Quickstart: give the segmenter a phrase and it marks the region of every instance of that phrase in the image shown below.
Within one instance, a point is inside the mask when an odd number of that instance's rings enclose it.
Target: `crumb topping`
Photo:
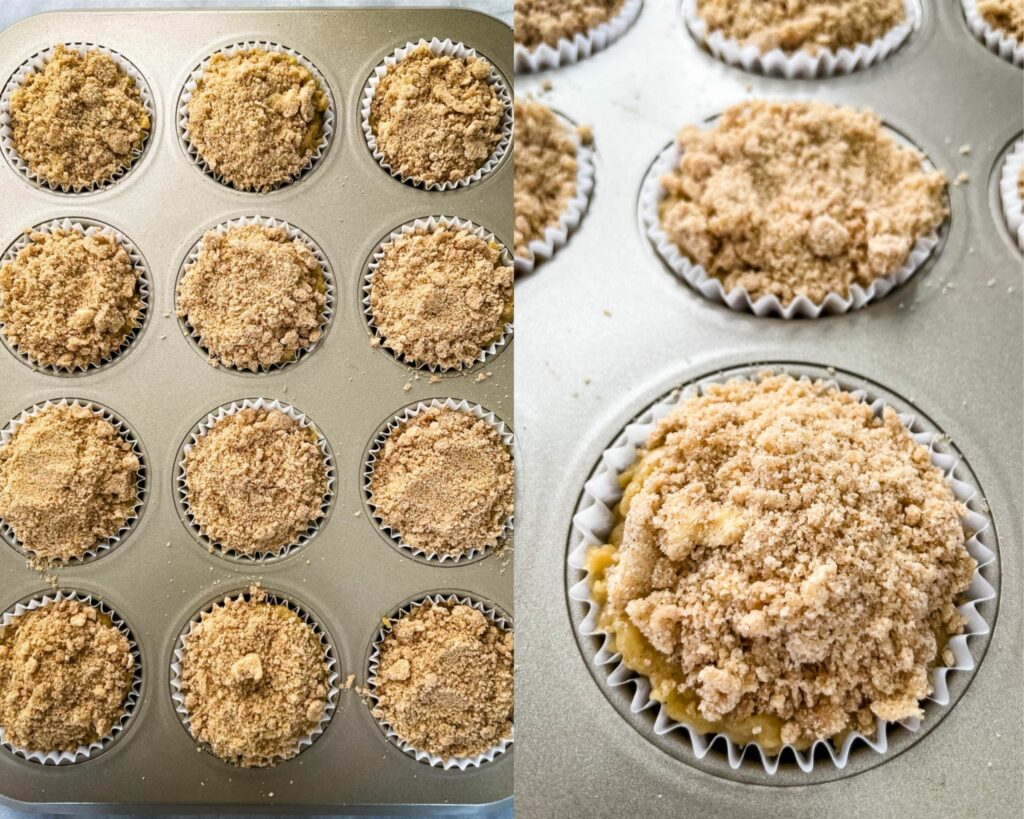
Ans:
[[[83,53],[58,44],[41,70],[32,72],[10,96],[10,124],[14,148],[33,174],[52,184],[71,187],[88,187],[108,180],[131,163],[134,151],[140,149],[150,126],[150,118],[134,80],[109,56],[95,49]]]
[[[210,362],[252,371],[288,362],[319,340],[326,297],[324,273],[312,251],[299,239],[289,239],[286,229],[249,225],[229,229],[223,232],[211,230],[204,235],[199,255],[188,267],[178,286],[178,315],[184,317],[199,336],[201,345],[210,357]]]
[[[479,610],[463,604],[428,603],[397,619],[380,647],[380,659],[375,692],[378,700],[372,714],[392,726],[399,736],[416,749],[446,758],[475,756],[486,751],[512,735],[514,700],[513,658],[515,637],[488,620]]]
[[[15,746],[38,752],[72,751],[105,737],[119,721],[132,684],[134,662],[127,637],[94,607],[76,600],[66,599],[40,606],[14,618],[9,626],[0,628],[0,721],[5,741]]]
[[[698,13],[707,24],[709,31],[721,30],[728,38],[769,51],[775,48],[788,52],[803,50],[814,53],[822,49],[852,48],[861,43],[869,44],[907,20],[903,0],[772,0],[698,0]]]
[[[531,241],[543,238],[547,227],[557,225],[569,202],[576,195],[578,167],[576,157],[576,142],[571,132],[548,107],[536,101],[516,99],[514,106],[515,117],[514,130],[515,186],[514,198],[515,220],[515,256],[522,258],[530,256],[528,246]]]
[[[140,463],[131,446],[113,425],[92,409],[75,405],[51,405],[28,417],[0,449],[0,515],[12,528],[16,537],[33,556],[33,563],[40,567],[60,564],[77,557],[116,534],[133,513],[137,500],[137,483]]]
[[[398,237],[386,247],[372,279],[370,309],[380,337],[373,340],[419,364],[449,368],[471,364],[486,347],[501,337],[506,323],[512,320],[513,267],[501,261],[501,247],[461,228],[439,227],[434,230],[420,230]]]
[[[819,304],[830,291],[848,296],[851,284],[866,285],[901,268],[917,240],[938,226],[947,214],[943,199],[945,174],[923,169],[920,151],[899,145],[884,129],[876,114],[818,102],[751,101],[728,108],[710,129],[687,125],[676,137],[682,155],[678,166],[661,178],[666,197],[661,206],[661,222],[670,240],[729,290],[743,286],[754,300],[772,293],[785,305],[801,294]]]
[[[294,179],[305,166],[322,140],[324,116],[328,106],[328,98],[314,74],[291,55],[254,48],[228,55],[221,52],[210,58],[187,105],[189,139],[210,168],[237,188],[244,190],[266,191]]]
[[[696,715],[712,731],[761,717],[776,725],[774,743],[803,746],[853,727],[870,734],[876,716],[889,722],[922,715],[919,701],[931,692],[929,671],[943,651],[952,659],[944,639],[964,629],[956,598],[968,588],[975,563],[966,550],[961,506],[924,447],[916,443],[891,407],[880,418],[851,394],[816,383],[763,372],[758,382],[732,379],[684,402],[655,426],[625,489],[620,546],[607,573],[607,601],[603,616],[637,628],[663,677],[656,686],[663,696],[696,696]]]
[[[977,0],[977,10],[988,25],[1014,39],[1019,43],[1024,43],[1024,0]]]
[[[560,39],[571,39],[578,34],[584,34],[615,17],[621,9],[625,0],[515,0],[515,41],[530,49],[544,42],[555,47]]]
[[[458,556],[474,548],[481,549],[497,542],[514,507],[514,469],[510,451],[492,425],[468,412],[442,407],[432,407],[408,420],[390,434],[377,458],[371,481],[371,502],[385,525],[400,533],[405,543],[430,555]]]
[[[74,369],[96,365],[117,350],[141,314],[141,301],[137,292],[139,276],[126,249],[112,236],[100,233],[88,236],[76,229],[60,229],[52,232],[28,232],[30,243],[19,252],[14,260],[0,268],[0,324],[10,344],[42,365]]]
[[[246,408],[217,420],[184,456],[184,471],[188,502],[193,515],[204,534],[224,548],[246,555],[274,551],[292,542],[319,518],[327,483],[326,467],[315,434],[281,411]]]
[[[372,100],[369,121],[379,149],[388,165],[405,176],[431,183],[455,182],[471,175],[487,162],[501,140],[501,126],[504,112],[502,102],[493,86],[487,82],[492,66],[483,58],[436,55],[425,45],[421,45],[391,67],[379,81]]]
[[[298,743],[317,729],[328,701],[328,673],[323,648],[314,630],[287,607],[269,602],[266,592],[256,585],[249,589],[250,600],[242,596],[227,600],[204,614],[185,639],[180,681],[192,736],[224,761],[243,767],[265,767],[298,754]]]

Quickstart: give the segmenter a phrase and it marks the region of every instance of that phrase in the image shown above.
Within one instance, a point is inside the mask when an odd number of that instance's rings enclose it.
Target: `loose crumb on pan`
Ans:
[[[69,187],[88,187],[108,180],[132,162],[134,152],[140,149],[150,126],[150,118],[134,80],[109,56],[95,49],[82,53],[58,44],[42,68],[29,74],[11,95],[9,112],[13,147],[32,173],[51,184]]]
[[[253,48],[231,54],[217,53],[207,63],[186,105],[189,139],[211,170],[241,190],[266,191],[294,179],[305,166],[322,141],[324,120],[329,99],[311,70],[288,54]]]
[[[327,483],[326,466],[314,432],[279,410],[245,408],[216,421],[184,456],[184,475],[189,508],[202,532],[221,547],[245,555],[273,552],[291,543],[319,518]]]
[[[570,130],[547,106],[529,99],[515,99],[514,143],[515,177],[514,204],[515,219],[514,234],[515,255],[523,259],[529,256],[529,242],[543,238],[547,228],[558,224],[570,201],[576,195],[578,166],[576,142]]]
[[[370,309],[378,334],[373,341],[418,364],[448,368],[470,365],[485,348],[499,339],[513,314],[513,267],[501,261],[502,248],[462,228],[440,226],[432,230],[421,229],[400,236],[385,246],[381,260],[373,274],[370,295]]]
[[[533,48],[543,43],[554,46],[563,38],[570,39],[579,34],[584,34],[614,18],[622,8],[624,0],[515,0],[515,41],[528,48]]]
[[[743,286],[754,300],[771,293],[785,305],[801,294],[818,304],[832,291],[847,297],[853,283],[865,287],[876,279],[893,273],[903,265],[916,241],[938,226],[946,216],[943,172],[923,170],[921,152],[901,145],[885,131],[876,114],[818,102],[751,101],[728,108],[712,127],[685,126],[676,137],[682,155],[678,166],[661,178],[666,197],[661,206],[661,222],[668,236],[685,255],[723,283],[726,291]]]
[[[501,141],[504,106],[494,87],[487,81],[493,69],[485,59],[471,56],[459,57],[434,54],[428,46],[422,44],[389,68],[376,87],[370,109],[369,122],[376,139],[377,148],[391,167],[407,177],[429,183],[456,182],[472,175],[486,163]]]
[[[977,9],[984,21],[991,27],[1014,39],[1019,43],[1024,43],[1024,0],[978,0]]]
[[[701,731],[728,730],[738,742],[756,741],[773,754],[785,743],[799,747],[855,729],[872,734],[875,716],[890,722],[923,715],[919,702],[931,692],[930,671],[935,663],[953,661],[946,637],[962,632],[964,620],[955,607],[976,566],[966,549],[961,507],[947,481],[890,407],[878,418],[865,403],[824,383],[762,372],[758,381],[730,380],[680,404],[653,428],[635,468],[625,478],[617,547],[594,593],[607,596],[601,625],[616,631],[635,671],[652,674],[653,696],[684,710]],[[642,636],[642,649],[629,636],[630,629]]]
[[[10,624],[0,629],[0,723],[6,743],[37,752],[72,752],[108,735],[121,716],[132,684],[134,662],[126,636],[93,606],[77,600],[66,599],[46,604],[15,617]]]
[[[478,610],[465,604],[427,603],[396,620],[381,645],[373,715],[389,724],[401,738],[417,749],[446,759],[471,757],[485,752],[511,737],[514,705],[514,636],[490,621]]]
[[[29,416],[0,448],[0,516],[11,528],[37,567],[54,566],[84,555],[86,551],[114,536],[131,516],[137,501],[137,483],[140,464],[131,444],[100,413],[79,405],[50,405]]]
[[[127,251],[114,236],[98,233],[88,236],[78,229],[59,229],[52,232],[27,231],[29,242],[12,261],[0,268],[0,324],[9,343],[41,365],[73,369],[97,365],[117,350],[141,315],[141,301],[137,291],[139,276]]]
[[[813,54],[821,49],[852,48],[861,43],[870,44],[907,20],[903,0],[758,0],[698,0],[697,9],[700,16],[707,23],[709,31],[721,30],[725,36],[746,45],[754,45],[764,52],[777,48],[786,52],[807,51]]]
[[[459,556],[473,549],[482,549],[497,543],[514,508],[514,467],[509,449],[493,426],[469,412],[445,407],[431,407],[410,419],[390,433],[376,460],[371,481],[371,503],[384,525],[399,533],[405,543],[432,556]]]
[[[187,268],[178,286],[177,314],[185,319],[199,337],[199,343],[209,355],[211,364],[221,364],[252,371],[288,362],[319,340],[326,297],[324,273],[312,251],[300,239],[290,239],[285,228],[248,225],[222,231],[211,230],[204,235],[199,255]]]
[[[322,644],[313,629],[288,608],[271,602],[261,586],[253,585],[246,595],[228,599],[202,615],[185,639],[180,678],[191,735],[224,761],[243,767],[265,767],[298,754],[300,742],[318,729],[328,699],[328,672]]]

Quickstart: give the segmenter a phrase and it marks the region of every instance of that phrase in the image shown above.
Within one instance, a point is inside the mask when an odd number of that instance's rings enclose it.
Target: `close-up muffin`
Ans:
[[[458,56],[434,53],[428,45],[422,44],[388,67],[374,89],[369,112],[369,125],[376,142],[376,151],[393,172],[418,183],[437,185],[460,182],[471,177],[491,159],[502,140],[505,106],[491,78],[494,70],[488,61],[478,56]]]
[[[680,156],[677,166],[661,177],[660,228],[686,259],[720,281],[726,293],[742,287],[753,301],[770,294],[785,307],[799,295],[819,304],[831,292],[848,299],[852,285],[864,287],[901,269],[917,241],[933,233],[947,216],[944,173],[924,168],[921,152],[896,142],[874,113],[818,102],[778,102],[754,100],[730,107],[709,126],[686,125],[675,139]]]
[[[201,615],[184,637],[179,677],[174,683],[182,693],[190,733],[196,741],[224,761],[240,767],[267,767],[297,755],[306,741],[316,733],[328,709],[330,686],[324,647],[317,633],[289,607],[271,600],[257,584],[245,594],[226,599]]]
[[[0,445],[0,516],[38,567],[60,565],[85,556],[87,552],[110,541],[134,515],[139,501],[137,483],[141,465],[132,445],[101,413],[81,405],[51,404],[31,414],[15,426],[9,438]]]
[[[392,622],[378,648],[379,656],[375,682],[371,686],[374,716],[388,725],[411,749],[448,760],[472,758],[496,748],[512,737],[514,700],[514,637],[473,606],[454,602],[427,601]]]
[[[399,235],[385,243],[370,281],[369,308],[376,334],[372,343],[384,346],[409,363],[440,369],[458,368],[470,365],[491,345],[500,340],[513,317],[513,269],[498,242],[481,237],[467,228],[440,225],[432,229],[419,229]]]
[[[177,288],[177,310],[214,366],[222,365],[255,372],[289,362],[313,346],[321,338],[327,288],[324,271],[314,252],[299,238],[290,238],[285,228],[247,225],[205,232],[197,255],[187,266]]]
[[[84,369],[98,365],[115,353],[136,326],[141,316],[142,304],[139,291],[139,273],[125,247],[112,235],[101,233],[86,235],[80,229],[61,229],[50,231],[30,231],[27,243],[11,261],[0,268],[0,330],[12,347],[38,364],[68,370]]]
[[[129,641],[108,616],[93,605],[74,599],[60,599],[29,609],[13,617],[8,625],[0,627],[0,729],[5,743],[32,753],[71,752],[106,738],[122,718],[133,681],[135,664]]]
[[[608,544],[591,548],[587,558],[592,594],[600,606],[599,624],[628,668],[650,680],[651,695],[671,718],[704,733],[723,733],[740,746],[754,742],[770,755],[789,745],[802,750],[818,740],[840,741],[852,729],[871,736],[877,719],[893,722],[922,716],[922,700],[932,692],[931,668],[955,662],[948,641],[966,625],[956,606],[969,585],[976,563],[965,548],[964,513],[946,478],[890,407],[877,417],[866,403],[827,383],[762,372],[757,380],[733,379],[685,400],[654,426],[635,463],[619,476],[623,491]]]
[[[188,140],[211,171],[229,184],[241,190],[265,192],[292,181],[307,167],[316,152],[322,149],[329,98],[320,81],[309,68],[290,54],[258,48],[251,48],[230,53],[218,52],[206,62],[186,103]]]
[[[65,190],[89,189],[108,182],[130,165],[141,150],[151,127],[150,115],[136,82],[112,56],[94,48],[83,52],[57,44],[41,68],[30,73],[10,95],[9,126],[13,148],[32,176],[49,185]]]
[[[1017,43],[1024,44],[1024,2],[1020,0],[978,0],[976,4],[977,10],[981,17],[988,26],[1006,37],[1014,39]]]
[[[621,12],[625,0],[515,0],[515,33],[516,43],[530,49],[542,44],[556,46],[560,40],[586,34],[601,25],[606,23]]]
[[[406,545],[430,557],[455,558],[496,545],[501,540],[514,507],[515,477],[511,451],[492,424],[465,410],[433,406],[407,419],[390,432],[376,456],[369,487],[371,508],[380,521]]]
[[[327,470],[315,429],[301,426],[294,418],[277,409],[245,408],[218,419],[202,432],[192,446],[186,450],[183,461],[185,493],[189,511],[200,531],[217,547],[242,555],[274,553],[291,544],[321,517],[324,497],[328,487]]]

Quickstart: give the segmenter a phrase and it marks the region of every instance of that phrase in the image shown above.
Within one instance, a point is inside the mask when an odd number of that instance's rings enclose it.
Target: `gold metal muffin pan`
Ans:
[[[191,11],[167,10],[60,12],[30,18],[0,33],[0,81],[5,81],[25,59],[58,42],[93,42],[124,55],[144,77],[153,95],[153,129],[143,154],[114,184],[92,193],[66,194],[33,184],[6,163],[0,163],[0,248],[8,246],[25,227],[64,217],[102,222],[131,237],[148,264],[150,292],[148,318],[129,349],[106,366],[70,378],[44,371],[9,351],[0,351],[0,427],[39,402],[68,398],[101,404],[130,426],[144,452],[146,496],[137,522],[116,548],[56,572],[58,588],[92,594],[125,618],[138,642],[143,672],[137,705],[122,731],[103,753],[83,763],[44,767],[0,748],[0,802],[49,810],[73,804],[96,810],[244,810],[386,812],[413,805],[424,812],[479,811],[512,795],[514,753],[511,748],[478,767],[448,771],[417,761],[389,740],[354,687],[366,685],[369,652],[384,616],[409,599],[445,592],[482,600],[509,614],[513,609],[512,533],[505,550],[463,563],[416,560],[373,522],[364,503],[366,455],[379,432],[409,404],[449,398],[485,408],[512,431],[513,342],[461,372],[432,374],[401,363],[385,349],[372,346],[361,303],[365,266],[382,237],[412,220],[444,215],[469,220],[511,245],[513,231],[511,150],[480,180],[453,191],[429,192],[395,180],[373,159],[359,125],[359,96],[374,67],[397,48],[421,38],[448,38],[476,49],[507,78],[512,74],[512,32],[497,20],[472,12],[453,10],[340,9],[272,11]],[[335,654],[340,683],[336,709],[319,738],[296,757],[265,769],[237,769],[198,749],[177,715],[170,680],[175,641],[194,613],[255,581],[315,616]],[[192,530],[178,502],[176,463],[191,431],[217,409],[250,399],[276,400],[307,415],[330,446],[336,475],[330,505],[315,536],[277,560],[247,561],[212,552]],[[334,278],[334,309],[328,330],[314,351],[283,367],[257,375],[209,365],[175,317],[175,284],[184,259],[204,231],[239,217],[280,219],[302,231],[324,252]],[[217,181],[194,164],[179,139],[176,103],[193,67],[219,48],[256,39],[291,47],[315,65],[331,88],[336,122],[327,152],[298,181],[265,194],[240,192]],[[49,589],[47,581],[9,544],[0,544],[0,611]]]

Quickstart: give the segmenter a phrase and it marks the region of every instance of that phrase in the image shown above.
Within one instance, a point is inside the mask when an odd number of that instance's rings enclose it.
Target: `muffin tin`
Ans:
[[[1005,226],[991,172],[1022,127],[1021,72],[974,40],[955,0],[925,2],[920,28],[885,61],[845,76],[807,81],[761,76],[728,66],[700,47],[684,25],[680,0],[646,4],[634,27],[608,50],[576,65],[518,79],[518,94],[533,94],[557,111],[593,128],[596,170],[592,206],[564,248],[517,283],[520,324],[517,405],[530,515],[518,524],[518,537],[531,545],[531,561],[517,564],[518,605],[532,614],[518,655],[519,729],[530,743],[517,768],[517,809],[528,815],[604,815],[613,803],[617,815],[675,816],[681,811],[712,816],[842,814],[855,805],[868,812],[918,816],[991,812],[1019,782],[1022,746],[1009,727],[1019,710],[1021,681],[1021,468],[1024,347],[1022,257]],[[854,748],[842,770],[829,763],[805,772],[790,758],[769,774],[755,757],[733,768],[721,743],[699,759],[684,735],[656,724],[654,709],[633,712],[633,686],[610,686],[591,639],[580,633],[587,607],[571,593],[581,574],[568,561],[577,540],[571,524],[600,455],[628,424],[668,391],[725,370],[771,362],[796,372],[833,367],[840,384],[866,384],[897,406],[917,408],[922,424],[951,438],[946,450],[961,458],[956,476],[979,487],[992,524],[983,541],[996,559],[980,572],[999,596],[977,607],[992,632],[968,640],[976,671],[949,674],[949,705],[929,708],[921,731],[890,730],[886,753]],[[740,313],[702,297],[661,261],[645,232],[639,206],[641,183],[658,154],[684,124],[704,121],[733,103],[752,98],[814,99],[872,109],[948,174],[951,215],[942,241],[912,278],[858,312],[789,321]],[[566,758],[585,759],[591,775],[569,783],[561,773]],[[952,184],[962,170],[969,181]]]
[[[123,11],[59,12],[25,20],[0,33],[0,80],[4,81],[28,58],[59,41],[101,44],[132,61],[153,91],[154,121],[145,152],[115,184],[92,193],[66,194],[35,186],[4,161],[0,171],[0,247],[17,240],[22,228],[58,219],[107,224],[133,239],[149,271],[149,316],[130,349],[103,367],[75,375],[50,373],[0,349],[0,425],[43,400],[76,399],[108,408],[134,431],[146,456],[146,496],[138,521],[115,549],[57,572],[57,587],[101,598],[131,625],[143,665],[138,702],[116,741],[88,763],[45,767],[0,748],[0,802],[38,810],[153,811],[389,812],[412,808],[428,813],[479,812],[512,795],[514,752],[510,749],[476,768],[445,770],[418,761],[390,742],[356,689],[366,684],[370,650],[384,616],[409,599],[435,593],[465,595],[512,613],[511,539],[505,550],[462,564],[419,561],[396,547],[366,513],[363,479],[368,449],[381,428],[412,403],[451,398],[484,407],[512,431],[513,341],[462,372],[436,374],[406,366],[384,349],[372,347],[361,304],[365,268],[382,236],[413,220],[446,215],[473,221],[512,247],[512,151],[478,181],[449,192],[426,191],[394,179],[374,160],[359,124],[361,91],[376,65],[397,48],[421,38],[448,38],[479,50],[506,77],[512,76],[512,35],[504,24],[478,13],[454,10],[341,9],[272,11]],[[267,769],[237,769],[198,749],[177,715],[170,681],[176,640],[195,613],[256,581],[315,618],[337,660],[338,705],[321,735],[298,756]],[[317,535],[278,559],[251,562],[209,551],[190,529],[178,502],[176,462],[194,427],[218,408],[260,399],[294,407],[314,423],[329,445],[335,472],[332,496]],[[328,331],[315,349],[287,366],[256,374],[209,366],[175,316],[175,284],[183,261],[206,230],[233,219],[257,216],[281,220],[307,234],[328,259],[334,282],[334,307]],[[330,87],[336,118],[327,151],[298,181],[265,194],[242,192],[220,183],[195,164],[179,141],[176,105],[193,68],[215,50],[246,41],[270,41],[293,49],[315,64]],[[0,611],[49,590],[44,576],[26,567],[25,555],[0,542]]]

